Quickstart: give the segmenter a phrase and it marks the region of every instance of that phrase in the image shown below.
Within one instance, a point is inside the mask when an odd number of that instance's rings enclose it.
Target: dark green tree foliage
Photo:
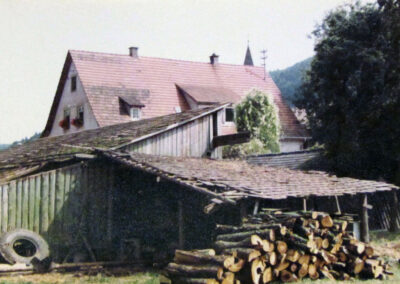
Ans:
[[[305,76],[300,95],[296,103],[300,107],[306,109],[314,139],[320,143],[324,144],[327,151],[327,156],[337,174],[352,175],[369,178],[383,178],[394,180],[399,165],[400,145],[400,31],[400,9],[399,1],[389,0],[380,0],[378,4],[362,5],[358,3],[340,8],[330,13],[313,33],[316,40],[315,50],[316,54],[311,64],[311,69]]]
[[[287,68],[280,70],[271,71],[270,74],[273,80],[280,90],[284,99],[291,105],[293,105],[294,100],[302,82],[302,78],[305,72],[309,69],[312,58],[308,58],[291,66]]]

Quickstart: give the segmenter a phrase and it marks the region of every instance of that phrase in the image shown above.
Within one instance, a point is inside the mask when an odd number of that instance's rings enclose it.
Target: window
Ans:
[[[61,120],[59,124],[61,128],[62,127],[65,131],[66,130],[70,128],[70,110],[71,109],[68,108],[64,109],[63,120]]]
[[[70,117],[70,110],[71,109],[68,108],[64,109],[64,119],[68,119],[69,121]]]
[[[84,118],[84,107],[82,106],[78,106],[77,109],[77,119],[79,119],[83,124]]]
[[[232,108],[226,108],[225,111],[225,122],[234,122],[234,109]]]
[[[131,107],[130,110],[130,117],[133,119],[131,120],[136,120],[140,119],[140,108],[136,107]]]
[[[75,76],[71,77],[71,92],[74,92],[76,90],[77,84],[77,78],[78,77]]]
[[[174,106],[175,112],[176,113],[181,113],[181,107],[180,106],[176,106],[175,108]]]

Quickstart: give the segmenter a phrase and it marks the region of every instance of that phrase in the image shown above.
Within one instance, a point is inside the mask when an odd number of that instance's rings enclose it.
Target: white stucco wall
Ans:
[[[283,152],[288,152],[299,151],[303,150],[303,146],[304,142],[303,140],[291,140],[289,141],[285,140],[281,140],[280,143],[280,151]]]
[[[91,129],[98,128],[98,125],[95,119],[90,107],[85,93],[84,92],[83,87],[79,78],[77,75],[76,68],[72,62],[68,73],[68,77],[65,83],[60,102],[57,111],[53,125],[51,130],[49,136],[57,136],[69,133],[79,132],[79,131]],[[70,108],[70,119],[77,117],[77,107],[83,104],[84,110],[84,122],[82,127],[77,127],[70,123],[70,128],[66,130],[59,126],[59,122],[64,119],[64,108]],[[73,76],[77,76],[77,82],[75,91],[71,92],[71,79]]]

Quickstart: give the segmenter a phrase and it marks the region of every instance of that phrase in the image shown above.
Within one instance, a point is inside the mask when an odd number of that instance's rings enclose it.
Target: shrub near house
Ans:
[[[251,141],[240,145],[229,146],[224,149],[224,156],[231,157],[243,156],[251,154],[275,153],[280,151],[279,141],[280,131],[280,124],[277,109],[270,95],[257,89],[254,89],[250,91],[242,102],[236,106],[236,124],[239,131],[249,131],[251,135]]]

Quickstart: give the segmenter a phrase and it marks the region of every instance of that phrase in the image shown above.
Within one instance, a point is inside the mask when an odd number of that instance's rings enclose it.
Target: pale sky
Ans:
[[[201,1],[187,0],[39,0],[0,0],[0,143],[9,143],[44,129],[68,49],[72,49],[127,54],[129,46],[139,46],[139,55],[208,62],[208,57],[214,52],[218,54],[222,63],[243,64],[248,38],[255,65],[261,65],[260,51],[266,48],[268,52],[267,69],[271,70],[284,68],[313,55],[313,40],[307,37],[328,11],[351,0],[205,0]]]

